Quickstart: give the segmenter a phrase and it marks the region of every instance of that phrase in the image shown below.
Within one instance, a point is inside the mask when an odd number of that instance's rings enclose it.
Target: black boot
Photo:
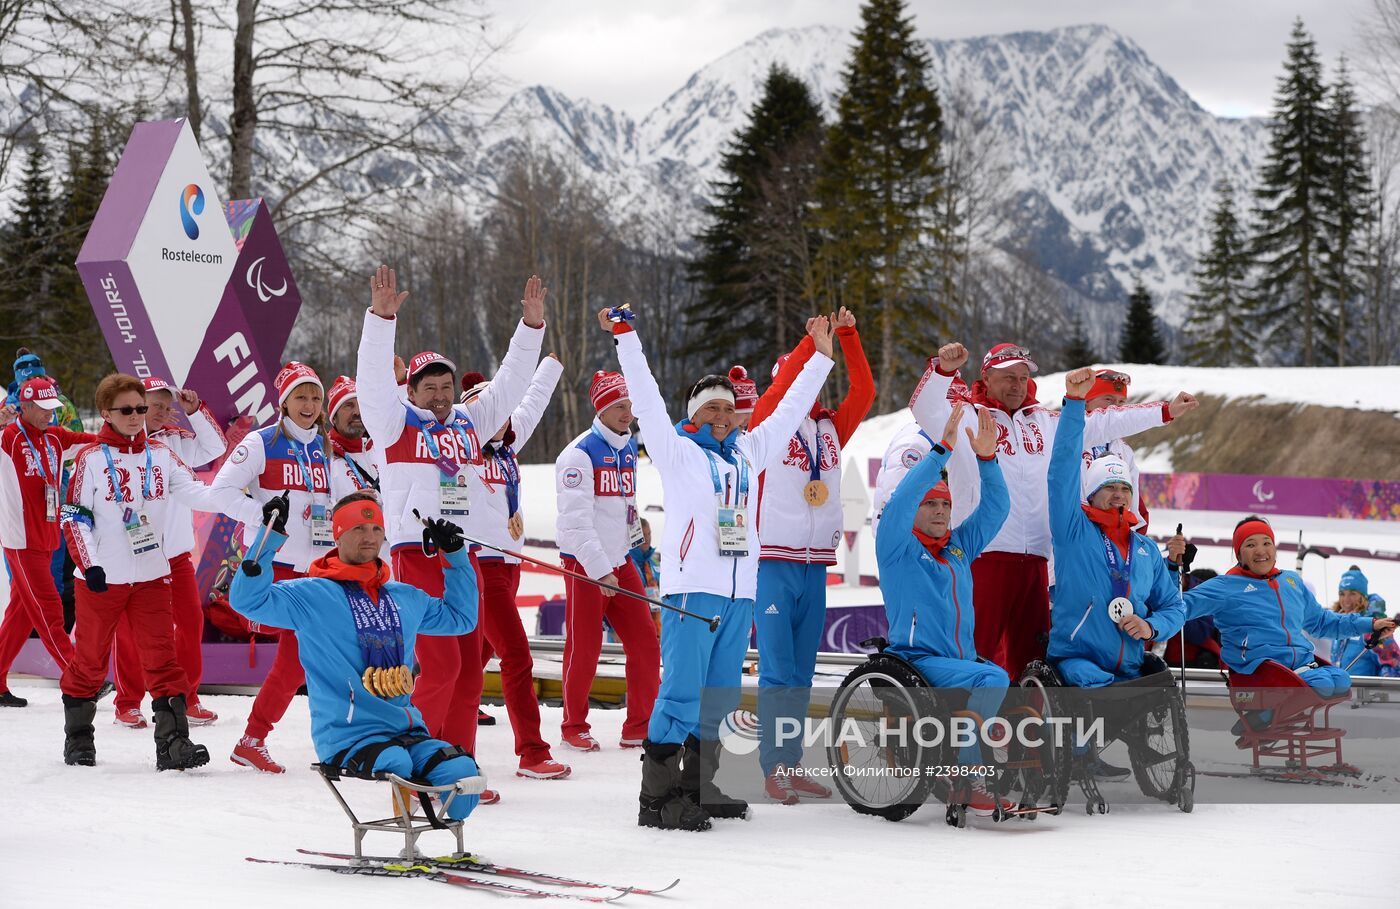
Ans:
[[[190,742],[185,698],[184,694],[153,699],[152,706],[158,770],[176,769],[181,770],[193,768],[208,764],[210,757],[206,747]]]
[[[681,792],[681,746],[677,744],[655,743],[649,740],[643,743],[641,792],[638,826],[695,831],[709,830],[711,826],[708,817]]]
[[[67,765],[95,766],[96,759],[93,722],[96,710],[97,698],[77,698],[64,694],[62,700],[64,707],[65,730],[64,759]]]
[[[748,819],[749,804],[745,801],[727,796],[715,785],[714,780],[718,767],[721,744],[718,740],[702,741],[692,735],[686,739],[681,784],[687,797],[709,817],[723,819]]]
[[[28,703],[27,699],[19,697],[7,689],[0,693],[0,707],[9,707],[20,708],[27,707]]]

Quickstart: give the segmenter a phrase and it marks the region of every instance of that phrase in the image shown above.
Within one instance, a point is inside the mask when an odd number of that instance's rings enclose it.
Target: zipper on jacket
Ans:
[[[1293,663],[1297,662],[1296,648],[1291,642],[1291,635],[1286,626],[1284,606],[1282,602],[1281,591],[1276,579],[1270,579],[1270,585],[1275,593],[1278,604],[1280,617],[1280,624],[1285,633],[1286,644],[1290,647]]]
[[[1246,662],[1246,653],[1248,641],[1248,634],[1242,642],[1240,650],[1240,656],[1242,664]]]
[[[1093,608],[1093,602],[1091,599],[1080,621],[1070,635],[1069,640],[1073,641],[1087,619]]]
[[[940,554],[935,560],[948,567],[951,580],[951,589],[953,601],[955,608],[955,634],[954,638],[958,651],[958,659],[964,659],[964,652],[960,640],[960,605],[957,594],[956,575],[949,563]]]
[[[917,621],[917,610],[911,616],[911,622],[909,640],[910,646],[913,646],[915,640],[915,636]]]
[[[345,723],[349,724],[353,722],[354,711],[355,707],[355,697],[354,682],[349,680],[348,684],[349,692],[349,706]]]

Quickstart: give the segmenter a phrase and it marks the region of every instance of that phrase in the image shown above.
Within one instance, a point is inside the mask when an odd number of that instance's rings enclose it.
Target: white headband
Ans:
[[[687,413],[688,419],[693,420],[698,410],[708,402],[717,400],[728,401],[732,406],[735,402],[734,394],[727,388],[721,385],[714,385],[701,390],[691,397],[687,405]]]

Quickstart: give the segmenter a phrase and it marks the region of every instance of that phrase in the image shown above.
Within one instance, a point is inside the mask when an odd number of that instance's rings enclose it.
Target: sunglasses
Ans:
[[[1096,377],[1114,384],[1125,386],[1130,384],[1130,377],[1125,373],[1109,370],[1104,370],[1097,373]]]
[[[109,412],[128,416],[135,414],[145,415],[150,409],[147,405],[129,406],[109,408]]]
[[[1031,352],[1026,348],[1017,346],[1000,350],[994,355],[989,356],[986,361],[988,364],[998,362],[1009,359],[1031,359]]]

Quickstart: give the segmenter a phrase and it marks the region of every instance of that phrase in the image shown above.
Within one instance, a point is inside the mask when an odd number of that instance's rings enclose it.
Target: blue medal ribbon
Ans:
[[[127,501],[127,494],[124,486],[119,483],[118,474],[109,446],[104,443],[100,446],[107,463],[109,479],[112,484],[118,504]],[[143,501],[148,501],[153,498],[151,488],[153,467],[151,450],[147,445],[145,449],[146,462],[142,485]]]
[[[21,418],[18,420],[20,431],[39,468],[41,479],[46,485],[57,487],[59,483],[59,469],[58,454],[54,452],[47,434],[42,434],[45,451],[48,458],[42,457],[31,439]],[[51,483],[49,477],[50,471],[54,477]]]
[[[1124,556],[1120,554],[1116,545],[1101,528],[1104,542],[1113,598],[1127,597],[1130,590],[1130,571],[1132,552],[1131,537],[1129,541],[1128,554]]]
[[[811,448],[804,437],[800,431],[794,434],[809,462],[809,479],[813,481],[820,479],[820,465]]]
[[[375,668],[389,668],[404,665],[404,642],[400,615],[397,606],[387,591],[381,590],[378,603],[372,602],[361,584],[350,581],[337,581],[345,592],[356,631],[357,641],[365,666]]]
[[[304,451],[304,447],[299,442],[289,439],[295,457],[301,470],[307,492],[314,497],[316,493],[313,477],[309,464],[311,459],[308,451]]]
[[[519,510],[520,477],[517,458],[510,446],[502,445],[491,450],[491,455],[499,464],[504,477],[508,506],[508,516],[513,517]]]

